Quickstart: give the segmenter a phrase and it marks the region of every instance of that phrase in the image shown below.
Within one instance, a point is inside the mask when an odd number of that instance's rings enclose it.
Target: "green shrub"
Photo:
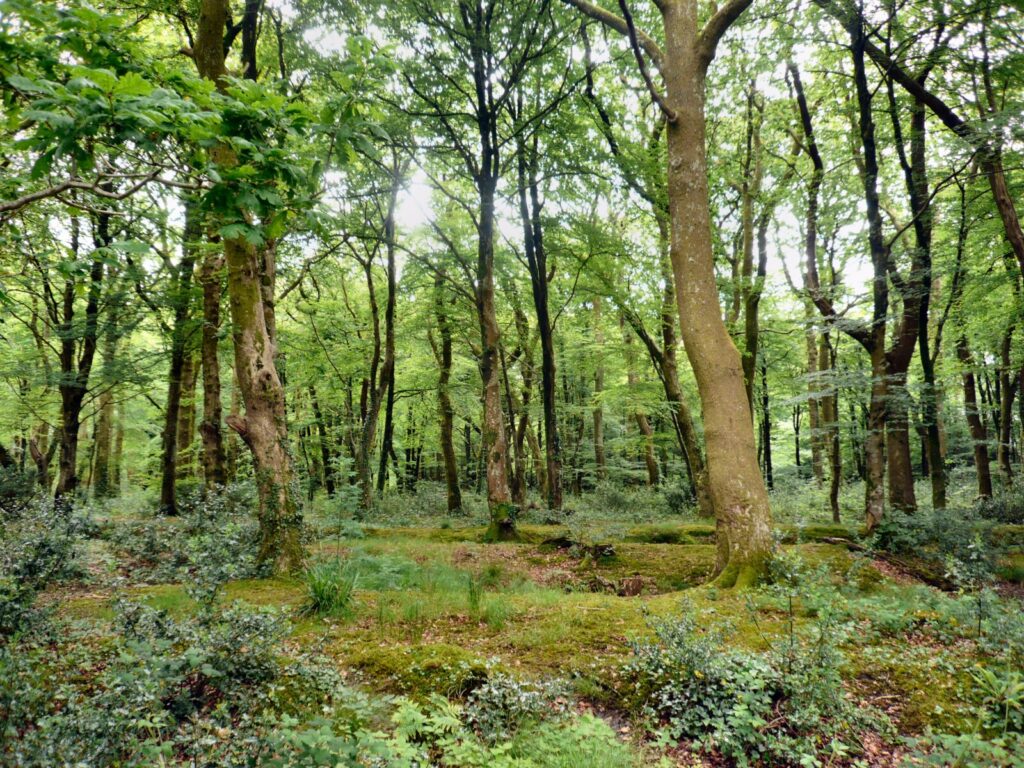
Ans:
[[[908,741],[912,750],[906,757],[904,766],[930,766],[936,768],[1024,768],[1024,743],[1017,737],[986,739],[976,733],[958,734],[939,734],[929,733],[922,737]]]
[[[194,577],[199,570],[214,568],[224,571],[221,580],[247,578],[262,575],[256,560],[259,538],[258,524],[252,513],[255,502],[247,506],[251,487],[247,484],[232,484],[215,493],[193,495],[182,500],[178,518],[157,517],[115,525],[109,538],[120,557],[124,574],[134,580],[155,582],[186,581]]]
[[[24,630],[39,615],[35,607],[36,596],[54,581],[81,575],[81,570],[76,561],[77,545],[87,525],[85,519],[75,514],[70,505],[59,505],[47,500],[38,500],[10,515],[0,515],[0,639]]]
[[[973,511],[978,517],[1004,524],[1024,525],[1024,487],[1017,485],[1010,489],[1000,488],[991,498],[979,500],[974,506]]]
[[[0,516],[10,520],[39,500],[41,493],[34,471],[24,471],[15,465],[7,467],[0,466]]]
[[[564,716],[568,707],[566,686],[560,681],[536,682],[522,681],[502,673],[497,673],[468,695],[463,719],[485,741],[491,744],[510,739],[526,724]]]
[[[845,741],[870,721],[844,697],[838,670],[840,664],[830,622],[821,621],[808,635],[791,634],[764,656],[729,648],[724,630],[706,627],[687,606],[679,616],[649,622],[655,639],[630,642],[634,654],[625,671],[634,680],[633,700],[640,713],[663,725],[668,738],[689,740],[698,748],[716,751],[741,765],[763,764],[776,766],[805,765],[828,749],[838,754],[852,751],[856,738]]]

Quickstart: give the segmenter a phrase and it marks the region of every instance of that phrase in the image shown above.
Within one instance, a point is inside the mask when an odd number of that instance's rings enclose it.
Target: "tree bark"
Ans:
[[[260,528],[258,561],[278,569],[297,570],[304,559],[300,538],[301,519],[292,492],[292,469],[287,440],[284,388],[277,370],[272,304],[266,300],[273,297],[273,249],[265,246],[260,250],[240,236],[223,240],[234,346],[236,383],[245,407],[244,415],[232,414],[227,422],[240,436],[252,453],[259,497],[258,517]],[[194,49],[194,58],[200,75],[223,89],[227,86],[223,35],[228,16],[226,0],[203,0]],[[221,142],[210,150],[211,159],[218,165],[229,168],[237,164],[237,158],[230,145]]]
[[[1011,445],[1013,414],[1013,403],[1019,378],[1011,370],[1011,352],[1014,324],[1011,323],[1003,335],[1000,348],[1000,365],[997,372],[998,382],[998,403],[999,413],[998,426],[997,463],[1002,482],[1008,488],[1012,486],[1013,476],[1011,453]]]
[[[222,282],[220,273],[223,268],[223,255],[208,253],[203,260],[199,274],[203,297],[203,320],[200,343],[203,387],[203,417],[199,427],[202,444],[204,488],[207,493],[223,487],[227,483],[226,454],[222,424],[222,413],[220,367],[218,351],[219,342]]]
[[[193,439],[195,434],[196,418],[196,398],[197,382],[201,363],[191,348],[186,354],[185,363],[182,373],[181,402],[177,430],[177,475],[179,480],[192,477],[194,473],[194,462]]]
[[[59,356],[61,373],[59,389],[61,400],[61,418],[59,462],[59,473],[55,490],[55,500],[59,502],[67,501],[79,484],[77,468],[81,413],[98,342],[99,326],[105,259],[102,249],[110,246],[110,213],[103,212],[95,215],[93,226],[94,247],[89,272],[84,322],[80,337],[80,343],[76,343],[77,332],[74,327],[75,304],[77,284],[74,277],[66,277],[63,294]],[[79,230],[77,217],[72,220],[72,250],[76,257],[79,251]]]
[[[823,438],[829,463],[829,501],[833,522],[840,522],[839,492],[842,480],[842,457],[838,419],[838,388],[834,385],[830,385],[831,390],[822,397],[819,412]],[[828,333],[822,333],[819,340],[818,351],[818,371],[832,373],[835,368],[835,348],[831,345]]]
[[[494,200],[497,175],[491,173],[478,179],[479,201],[479,217],[476,304],[481,340],[480,354],[478,363],[483,389],[483,417],[482,432],[488,506],[491,519],[485,538],[492,541],[511,540],[517,538],[512,501],[507,472],[508,454],[501,400],[499,369],[499,340],[500,332],[496,314],[494,280]],[[485,140],[485,157],[494,153]],[[497,163],[493,155],[488,162]]]
[[[111,451],[113,442],[114,422],[114,409],[113,386],[110,381],[106,381],[104,390],[100,396],[97,409],[98,413],[96,428],[93,491],[95,498],[104,499],[116,495],[117,489],[111,478]],[[116,338],[111,334],[106,337],[102,354],[103,369],[109,372],[114,364],[116,353]]]
[[[319,447],[323,469],[324,487],[329,498],[333,498],[336,491],[335,470],[336,462],[331,447],[326,424],[315,387],[311,384],[308,388],[312,408],[317,430]]]
[[[462,511],[462,502],[453,434],[454,412],[450,395],[450,380],[452,364],[452,330],[450,320],[446,311],[445,276],[444,271],[439,271],[435,278],[435,315],[441,347],[437,351],[437,361],[439,366],[438,391],[441,449],[444,462],[444,469],[447,493],[447,508],[449,513],[457,513]]]
[[[769,393],[767,371],[767,366],[762,362],[760,371],[761,375],[762,439],[762,446],[765,482],[769,490],[774,487],[771,443],[772,437]]]
[[[597,351],[597,358],[595,362],[594,385],[594,405],[592,409],[594,440],[596,479],[600,481],[606,480],[607,474],[603,422],[603,405],[601,399],[604,388],[604,373],[603,358],[604,336],[601,315],[601,297],[595,295],[592,302],[593,306],[593,318],[594,340]]]
[[[524,238],[524,248],[531,280],[531,289],[541,347],[542,371],[542,396],[547,472],[548,508],[558,510],[562,506],[561,467],[561,450],[557,423],[556,396],[557,378],[552,326],[548,304],[548,270],[541,215],[541,205],[538,180],[539,150],[537,134],[535,134],[529,148],[521,141],[517,148],[517,163],[519,187],[519,202]]]
[[[979,498],[991,498],[993,490],[991,475],[987,432],[980,415],[974,369],[974,361],[965,335],[961,334],[957,337],[956,348],[957,356],[963,368],[962,375],[965,417],[972,441]]]
[[[164,427],[162,435],[160,512],[166,515],[178,514],[176,494],[176,482],[178,478],[178,455],[181,448],[178,431],[181,425],[181,408],[188,355],[187,351],[192,301],[192,278],[197,257],[196,246],[200,236],[200,228],[195,202],[186,200],[181,262],[175,272],[171,288],[171,300],[173,311],[168,387],[164,415]]]
[[[739,15],[750,2],[731,2],[720,9],[702,32],[698,33],[696,1],[664,3],[661,8],[666,35],[666,67],[663,73],[671,105],[677,119],[668,123],[668,190],[671,227],[671,254],[683,342],[695,376],[703,407],[709,483],[718,529],[718,583],[725,587],[750,585],[760,577],[772,546],[770,505],[757,462],[751,411],[746,395],[740,356],[722,320],[714,271],[705,148],[704,91],[706,69],[721,31],[711,22],[727,25],[731,20],[721,14]]]
[[[805,336],[807,363],[808,387],[808,415],[809,435],[812,457],[812,475],[819,486],[824,481],[823,448],[826,441],[822,427],[823,418],[821,413],[824,409],[821,375],[819,367],[819,352],[817,335],[812,324],[810,313],[814,309],[806,307],[808,324]],[[817,256],[812,254],[813,259]]]

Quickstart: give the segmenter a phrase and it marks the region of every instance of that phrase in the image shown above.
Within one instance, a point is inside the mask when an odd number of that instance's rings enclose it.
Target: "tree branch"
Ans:
[[[585,15],[603,24],[607,27],[623,35],[629,36],[629,27],[626,20],[604,9],[585,0],[562,0],[574,7]],[[637,32],[636,37],[638,43],[652,60],[656,68],[661,71],[663,67],[664,55],[657,43],[649,36],[642,32]]]

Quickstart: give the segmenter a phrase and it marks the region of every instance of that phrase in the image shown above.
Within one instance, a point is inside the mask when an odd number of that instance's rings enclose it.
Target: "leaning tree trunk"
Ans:
[[[646,415],[642,408],[635,407],[632,414],[642,438],[642,449],[647,477],[647,485],[653,487],[659,484],[659,469],[654,446],[654,432]],[[627,371],[627,382],[631,395],[638,382],[638,376],[636,370],[636,361],[632,337],[629,333],[625,332],[624,339],[625,359]],[[624,312],[619,324],[624,327],[627,318]]]
[[[676,117],[668,123],[668,192],[671,228],[671,253],[683,343],[695,376],[703,408],[709,485],[717,520],[718,556],[716,566],[718,584],[725,587],[750,585],[760,578],[772,547],[770,505],[758,465],[751,411],[747,398],[740,357],[722,319],[714,268],[705,147],[704,91],[706,70],[711,58],[704,46],[704,34],[698,35],[697,2],[666,2],[661,7],[666,35],[666,65],[663,70],[670,106]]]
[[[232,329],[237,387],[245,407],[245,413],[229,415],[228,423],[240,436],[252,453],[259,497],[258,519],[260,530],[258,561],[278,568],[297,569],[304,559],[300,539],[301,516],[297,510],[292,492],[292,468],[287,439],[284,389],[277,370],[272,306],[267,306],[263,281],[272,278],[272,252],[263,252],[241,236],[223,239]],[[201,76],[212,81],[222,90],[227,86],[223,36],[228,17],[226,0],[203,0],[194,50],[196,65]],[[218,167],[231,168],[237,164],[237,157],[228,143],[220,143],[210,150],[211,159]]]

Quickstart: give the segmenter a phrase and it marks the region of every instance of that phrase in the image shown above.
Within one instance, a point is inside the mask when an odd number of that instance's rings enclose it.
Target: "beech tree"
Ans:
[[[763,478],[758,467],[753,427],[739,353],[722,320],[714,270],[706,170],[704,95],[705,78],[721,37],[749,5],[751,0],[733,0],[720,8],[700,27],[696,0],[677,0],[657,4],[665,32],[665,51],[648,35],[638,31],[627,3],[621,3],[621,17],[583,0],[567,0],[582,13],[627,37],[650,95],[665,116],[667,140],[667,191],[670,225],[670,252],[676,285],[682,339],[699,387],[704,420],[709,487],[718,526],[718,583],[726,587],[747,585],[759,579],[771,548],[771,512]],[[664,80],[664,95],[652,79],[645,57],[649,58]]]

